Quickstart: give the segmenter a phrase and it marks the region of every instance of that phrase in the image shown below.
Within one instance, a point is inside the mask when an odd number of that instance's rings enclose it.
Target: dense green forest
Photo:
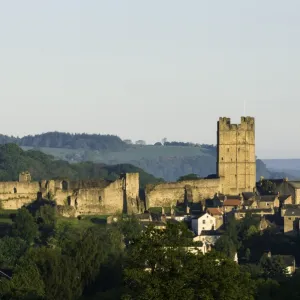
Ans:
[[[71,164],[65,161],[60,160],[56,160],[51,156],[36,150],[31,150],[25,151],[15,144],[6,144],[4,145],[0,145],[0,181],[7,181],[18,180],[18,174],[23,171],[27,170],[31,173],[33,180],[64,178],[69,178],[70,180],[89,179],[101,178],[109,180],[114,180],[118,178],[121,173],[130,172],[138,172],[140,175],[140,182],[142,187],[147,183],[154,183],[162,181],[145,172],[141,169],[130,164],[106,165],[98,163],[86,162]]]
[[[58,216],[52,202],[44,201],[35,205],[35,211],[31,207],[19,209],[6,229],[5,236],[0,230],[0,298],[4,300],[16,299],[63,300],[94,300],[99,299],[124,300],[181,299],[194,300],[199,299],[240,300],[299,299],[300,287],[300,273],[296,272],[292,277],[286,274],[283,261],[280,255],[270,258],[264,254],[266,249],[270,250],[274,253],[292,253],[299,257],[300,238],[290,238],[278,235],[270,229],[264,232],[260,231],[256,220],[249,216],[241,221],[230,220],[225,233],[217,242],[216,246],[210,253],[203,255],[195,249],[196,254],[187,252],[186,247],[201,246],[193,243],[192,236],[185,223],[168,223],[165,230],[157,229],[152,225],[144,228],[134,216],[117,216],[118,221],[111,224],[87,223],[81,219],[82,224],[78,226]],[[238,265],[232,258],[237,250],[241,259]]]
[[[162,178],[168,181],[175,181],[180,177],[192,173],[196,174],[201,177],[205,177],[216,172],[216,146],[212,145],[188,143],[175,141],[171,142],[164,141],[155,143],[155,145],[146,145],[144,141],[133,142],[128,140],[122,141],[119,137],[110,135],[82,134],[74,134],[55,132],[50,132],[43,134],[18,138],[0,135],[0,144],[11,143],[18,144],[23,150],[38,150],[53,156],[59,160],[65,160],[71,163],[78,163],[88,161],[94,162],[98,164],[115,165],[122,164],[131,164],[158,178]],[[291,180],[297,178],[297,173],[289,174],[281,172],[271,172],[261,160],[257,160],[257,180],[261,176],[268,178],[278,178],[289,177]]]

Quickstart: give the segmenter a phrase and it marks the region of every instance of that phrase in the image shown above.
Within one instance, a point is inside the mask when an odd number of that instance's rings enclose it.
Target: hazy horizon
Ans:
[[[254,116],[256,120],[256,153],[259,158],[300,158],[300,144],[296,138],[300,127],[300,121],[298,117],[300,89],[298,83],[300,60],[299,56],[300,42],[297,38],[300,27],[299,11],[300,2],[295,0],[285,3],[279,0],[251,1],[244,2],[235,0],[212,2],[168,0],[162,1],[87,1],[71,0],[42,2],[37,0],[19,1],[3,1],[0,12],[0,39],[1,85],[0,94],[4,111],[0,120],[0,133],[17,136],[32,135],[51,131],[110,134],[118,135],[123,139],[145,139],[149,144],[163,139],[210,144],[216,144],[216,126],[220,116],[230,117],[233,123],[239,123],[242,115]]]

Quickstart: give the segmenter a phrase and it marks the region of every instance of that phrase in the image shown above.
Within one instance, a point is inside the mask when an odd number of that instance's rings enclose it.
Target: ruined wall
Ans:
[[[154,185],[146,185],[146,202],[147,208],[152,207],[165,207],[173,205],[176,205],[177,202],[182,203],[184,202],[188,192],[189,196],[189,201],[195,202],[199,202],[206,199],[214,197],[217,192],[223,193],[223,178],[216,178],[214,179],[204,179],[192,180],[170,183],[165,183]]]
[[[255,125],[254,118],[250,117],[241,117],[241,124],[231,124],[230,118],[220,118],[218,123],[217,138],[217,173],[219,177],[224,177],[224,192],[227,194],[238,194],[244,192],[253,192],[256,182],[256,168],[255,145]]]
[[[113,182],[108,186],[104,188],[87,188],[79,189],[72,194],[71,199],[71,205],[74,206],[78,213],[79,214],[110,214],[124,211],[123,210],[124,201],[123,184],[123,179],[119,179]]]
[[[24,193],[22,194],[31,193],[35,193],[39,192],[40,188],[40,186],[38,182],[0,182],[0,194],[11,194]]]
[[[123,177],[125,186],[125,190],[126,196],[125,194],[126,199],[126,203],[124,203],[124,210],[128,213],[137,213],[141,211],[142,211],[141,205],[139,197],[139,173],[126,173]]]
[[[13,209],[15,210],[20,208],[24,205],[26,205],[32,203],[37,197],[37,193],[29,193],[27,194],[12,194],[14,195],[6,194],[0,194],[0,204],[2,209]]]

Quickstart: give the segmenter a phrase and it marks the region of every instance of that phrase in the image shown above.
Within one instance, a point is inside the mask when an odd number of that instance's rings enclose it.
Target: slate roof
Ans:
[[[256,199],[257,200],[261,202],[274,202],[276,200],[277,196],[278,195],[264,195],[262,196],[257,196]]]
[[[287,208],[284,214],[284,216],[290,217],[288,216],[299,217],[300,217],[300,208]]]
[[[256,201],[254,200],[244,200],[243,203],[244,206],[250,206]]]
[[[300,189],[300,181],[288,181],[288,184],[292,186],[292,187],[296,189]]]
[[[256,193],[250,192],[243,192],[242,195],[244,199],[244,200],[248,200],[256,195],[254,194]]]
[[[265,209],[258,208],[256,209],[242,209],[237,211],[237,213],[241,212],[244,213],[248,213],[246,212],[251,213],[272,213],[274,212],[272,208],[265,208]]]

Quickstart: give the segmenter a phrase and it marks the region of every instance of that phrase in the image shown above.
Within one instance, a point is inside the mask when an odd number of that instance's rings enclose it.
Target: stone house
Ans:
[[[284,220],[284,233],[288,235],[295,235],[299,234],[299,230],[300,226],[299,222],[300,218],[300,207],[298,206],[290,205],[292,206],[285,206],[281,211],[281,215],[283,216]]]
[[[251,199],[247,200],[243,200],[242,204],[242,208],[245,209],[256,209],[258,208],[258,204],[256,200],[254,199]]]
[[[241,198],[236,198],[228,196],[229,197],[226,197],[223,203],[223,207],[222,205],[223,211],[224,213],[228,213],[239,209],[242,207],[242,202]]]
[[[261,196],[256,196],[256,201],[258,205],[258,208],[263,209],[267,209],[271,208],[272,209],[279,208],[280,204],[280,202],[278,196],[279,195],[265,195]]]
[[[202,215],[201,216],[193,218],[191,224],[192,230],[196,235],[200,235],[203,229],[204,230],[215,230],[216,226],[216,220],[214,217],[207,213],[206,213]]]
[[[269,181],[273,182],[276,186],[275,192],[278,193],[280,194],[278,195],[290,195],[292,199],[292,204],[300,204],[300,181],[289,181],[288,178],[283,178],[285,179],[275,179],[277,180],[270,179]]]
[[[209,215],[213,216],[216,220],[216,224],[215,229],[216,230],[220,229],[223,225],[224,223],[224,214],[221,208],[217,207],[208,207],[206,211]]]
[[[244,209],[236,210],[234,213],[235,218],[237,219],[241,219],[245,217],[247,213],[251,213],[251,214],[260,216],[262,217],[268,215],[274,215],[275,213],[274,209],[270,208],[260,209],[262,208],[258,208],[254,209]]]

